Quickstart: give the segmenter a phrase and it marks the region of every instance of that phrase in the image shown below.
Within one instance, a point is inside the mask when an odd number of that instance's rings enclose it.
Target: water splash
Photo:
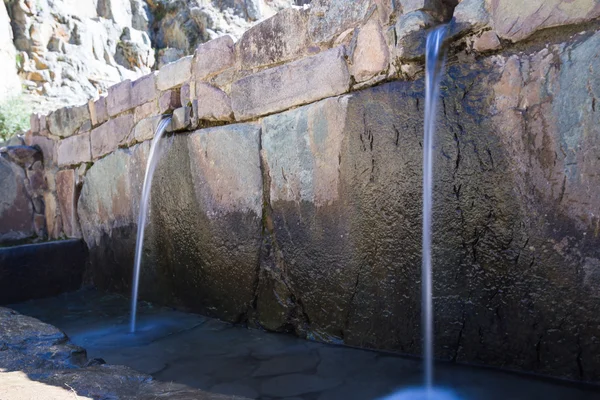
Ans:
[[[461,400],[455,393],[447,389],[435,388],[427,388],[418,387],[414,388],[410,388],[404,389],[379,400]]]
[[[136,324],[137,304],[142,253],[149,198],[151,189],[153,176],[160,157],[160,149],[159,145],[168,125],[171,121],[171,117],[164,117],[160,122],[153,138],[147,163],[143,186],[138,220],[134,267],[133,284],[131,303],[130,333],[135,333],[136,329]]]
[[[433,145],[435,130],[436,113],[440,89],[440,84],[444,62],[443,43],[448,30],[447,25],[441,25],[428,34],[426,45],[426,83],[423,156],[423,227],[422,250],[422,318],[423,340],[423,358],[425,375],[424,380],[425,387],[429,392],[433,385],[433,316],[432,293],[432,263],[431,259],[432,213],[433,159]]]

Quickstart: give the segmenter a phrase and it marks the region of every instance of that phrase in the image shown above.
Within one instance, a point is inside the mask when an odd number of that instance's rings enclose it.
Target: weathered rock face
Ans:
[[[42,0],[35,2],[17,0],[8,2],[14,36],[14,43],[19,53],[19,73],[27,93],[34,95],[30,98],[38,111],[46,112],[59,106],[82,104],[104,92],[111,85],[122,80],[147,73],[154,64],[154,55],[148,33],[133,26],[133,22],[147,15],[146,10],[138,8],[131,10],[130,1],[116,0],[98,2],[89,0],[78,2],[68,0],[52,1]]]
[[[241,321],[253,301],[261,240],[262,184],[259,156],[259,127],[255,125],[236,125],[228,127],[209,129],[167,140],[173,142],[156,172],[151,198],[152,202],[142,273],[141,294],[147,298],[165,302],[175,302],[230,321]],[[78,212],[84,237],[89,246],[93,265],[92,274],[94,283],[100,287],[126,291],[130,284],[134,253],[136,224],[142,183],[149,146],[147,142],[134,147],[131,151],[119,150],[96,163],[87,174],[80,198]]]
[[[236,38],[240,38],[243,34],[255,21],[272,16],[276,12],[294,4],[294,0],[268,0],[264,1],[252,0],[229,0],[225,1],[215,0],[206,1],[190,0],[168,1],[150,2],[153,15],[160,16],[155,19],[156,34],[155,39],[157,48],[173,48],[181,51],[181,55],[192,54],[198,45],[224,35],[231,35]]]
[[[309,326],[295,326],[299,331],[323,340],[328,340],[339,333],[338,327],[343,325],[347,315],[343,310],[348,309],[356,279],[351,258],[352,245],[343,239],[348,237],[350,227],[345,219],[345,214],[337,202],[340,198],[339,187],[339,167],[348,101],[348,97],[339,99],[329,99],[314,105],[266,118],[263,122],[263,150],[265,175],[269,186],[265,188],[269,201],[266,218],[267,235],[263,249],[257,313],[259,322],[272,329],[282,329],[293,323],[286,318],[296,318]],[[307,328],[311,332],[303,332]]]
[[[17,74],[16,66],[16,50],[13,44],[13,34],[5,4],[3,1],[0,5],[0,75],[2,79],[0,83],[0,93],[3,93],[7,97],[20,91],[20,80]]]
[[[598,380],[597,335],[598,296],[598,240],[599,182],[589,169],[597,169],[598,114],[593,111],[598,87],[589,85],[599,63],[589,55],[597,52],[600,34],[574,44],[556,46],[528,56],[489,59],[470,67],[450,67],[440,114],[435,175],[434,254],[436,353],[439,357],[557,374],[578,379]],[[275,254],[280,258],[278,266],[290,302],[301,303],[310,336],[418,354],[420,339],[420,215],[421,171],[422,82],[390,84],[356,93],[347,99],[347,108],[306,123],[302,114],[316,114],[317,105],[267,118],[263,141],[269,172]],[[324,194],[337,193],[328,204],[310,198],[316,176],[340,168]],[[341,125],[344,140],[338,157],[330,156],[318,164],[318,140],[332,140]],[[272,321],[262,321],[260,296],[257,302],[260,324],[273,327]],[[285,138],[272,143],[277,131],[285,132]],[[332,123],[343,114],[345,123]],[[319,136],[313,132],[316,126],[324,130]]]
[[[0,243],[11,241],[15,241],[31,237],[34,233],[32,222],[34,212],[31,200],[26,188],[26,176],[25,171],[16,164],[12,162],[0,155],[0,186],[2,189],[0,192]]]
[[[83,237],[90,248],[90,261],[99,267],[97,275],[93,274],[92,278],[99,287],[110,287],[117,290],[123,290],[131,279],[135,242],[135,226],[137,219],[146,163],[151,142],[145,142],[126,150],[119,150],[95,163],[86,175],[77,207],[77,212]],[[111,242],[111,237],[120,238]]]
[[[249,124],[209,129],[176,138],[162,166],[157,170],[152,198],[151,230],[147,242],[156,261],[155,272],[145,271],[141,291],[152,297],[151,283],[156,279],[153,274],[169,278],[173,296],[184,305],[229,321],[242,321],[254,298],[261,240],[262,192],[262,181],[259,157],[259,126]],[[172,238],[165,242],[164,237]]]

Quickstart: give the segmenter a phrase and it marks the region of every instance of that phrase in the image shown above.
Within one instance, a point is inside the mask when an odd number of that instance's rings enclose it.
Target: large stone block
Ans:
[[[33,228],[33,206],[25,185],[26,176],[24,170],[16,164],[9,161],[0,155],[0,186],[3,190],[0,190],[0,243],[15,241],[31,237],[34,233]]]
[[[62,221],[59,206],[55,194],[50,191],[45,192],[43,197],[44,201],[44,211],[48,234],[49,239],[58,239],[61,237],[62,229]]]
[[[427,12],[435,17],[440,20],[448,19],[451,15],[451,9],[447,2],[443,0],[400,0],[400,4],[402,8],[403,13],[407,14],[414,11],[422,11]]]
[[[106,101],[107,112],[110,117],[113,117],[123,112],[133,108],[132,99],[132,85],[130,80],[126,80],[110,87],[108,91],[108,95]]]
[[[156,173],[152,201],[151,231],[148,240],[151,256],[156,258],[156,270],[147,272],[143,279],[142,290],[148,296],[152,295],[151,282],[156,280],[156,276],[173,277],[169,282],[170,290],[182,303],[204,314],[216,316],[229,321],[243,321],[253,300],[261,238],[262,196],[262,181],[259,152],[260,134],[259,125],[241,124],[201,130],[187,135],[175,135],[173,144]],[[167,241],[160,239],[166,237],[174,239]],[[211,283],[219,280],[217,286]]]
[[[81,192],[77,210],[83,237],[90,248],[98,246],[104,234],[109,234],[114,230],[134,224],[137,216],[146,162],[151,142],[146,142],[128,149],[121,149],[98,161],[89,169]]]
[[[58,144],[57,155],[57,162],[60,167],[64,166],[75,165],[86,162],[90,162],[92,159],[91,152],[90,133],[83,133],[85,134],[78,135],[61,140]]]
[[[231,100],[227,94],[221,90],[208,84],[198,82],[196,85],[196,99],[198,100],[198,104],[196,116],[199,120],[218,121],[224,121],[228,122],[233,121],[233,113],[231,104]]]
[[[156,73],[151,73],[140,78],[132,82],[131,87],[131,97],[132,107],[136,107],[154,100],[158,97],[158,92],[156,88]]]
[[[158,125],[163,118],[161,115],[156,115],[158,116],[149,117],[142,120],[138,122],[135,126],[126,142],[129,145],[133,144],[137,142],[141,142],[153,139],[157,129]]]
[[[166,128],[167,132],[174,132],[188,130],[191,125],[191,107],[180,107],[173,112],[171,121]]]
[[[311,4],[308,30],[310,37],[310,41],[317,44],[327,44],[331,43],[341,34],[349,29],[355,28],[361,25],[373,10],[379,2],[375,0],[357,0],[349,2],[346,0],[313,0]]]
[[[256,73],[241,79],[232,85],[231,93],[233,110],[237,120],[242,120],[254,118],[258,116],[284,110],[293,106],[305,104],[328,97],[338,95],[349,90],[350,77],[344,56],[344,48],[335,48],[311,57]]]
[[[425,57],[425,48],[428,29],[439,23],[428,13],[421,11],[415,11],[401,16],[395,25],[395,29],[396,43],[394,51],[395,56],[403,60],[413,60]]]
[[[239,61],[242,68],[249,69],[283,63],[301,57],[307,50],[309,46],[308,37],[308,10],[292,7],[282,11],[247,30],[237,44]]]
[[[101,97],[96,100],[91,100],[88,102],[88,106],[91,118],[91,125],[96,126],[105,122],[109,119],[108,114],[106,102],[106,97]]]
[[[352,63],[350,71],[354,77],[356,82],[363,82],[375,76],[386,72],[389,65],[389,53],[388,46],[383,35],[381,26],[378,20],[374,18],[362,27],[361,27],[357,37],[356,44],[352,57]]]
[[[265,178],[270,184],[268,188],[269,213],[265,216],[268,239],[263,250],[262,270],[259,291],[257,315],[261,326],[282,327],[291,322],[295,315],[306,315],[311,321],[311,334],[316,338],[327,340],[346,319],[344,311],[351,306],[352,288],[355,284],[358,266],[352,259],[352,246],[346,239],[350,227],[344,220],[339,164],[345,132],[348,98],[344,97],[324,100],[314,104],[265,118],[262,124],[262,138]],[[291,305],[288,309],[273,313],[278,307],[274,296],[281,297],[279,303]],[[278,281],[283,289],[275,290]]]
[[[233,39],[228,35],[226,35],[202,44],[196,49],[193,61],[193,75],[195,80],[203,80],[224,70],[234,65],[235,61],[235,51]]]
[[[167,114],[178,108],[182,106],[181,101],[180,90],[168,90],[163,92],[159,98],[158,103],[158,109],[160,114]]]
[[[525,2],[518,0],[492,0],[489,4],[493,27],[500,37],[514,42],[525,39],[535,32],[541,29],[590,21],[600,17],[600,2],[593,0],[533,0]]]
[[[241,321],[252,302],[261,239],[262,187],[259,154],[259,127],[255,125],[229,125],[175,136],[157,169],[151,197],[150,220],[147,228],[140,292],[143,298],[174,304],[183,304],[195,310],[231,321]],[[143,176],[150,143],[146,142],[126,150],[121,149],[97,162],[88,171],[79,202],[78,211],[84,238],[90,247],[93,279],[97,286],[114,290],[129,290],[134,247],[137,216]],[[220,278],[224,279],[213,285]]]
[[[49,138],[42,136],[32,136],[29,145],[32,146],[38,146],[42,152],[44,159],[44,166],[49,167],[56,164],[58,155],[57,154],[57,142]]]
[[[40,132],[40,115],[35,113],[30,115],[30,131],[34,134],[36,134]]]
[[[159,110],[158,101],[156,100],[139,106],[135,108],[134,113],[134,121],[137,123],[143,119],[160,114]]]
[[[165,91],[180,86],[191,79],[191,72],[193,56],[187,56],[166,65],[162,67],[158,73],[156,83],[158,90]]]
[[[462,0],[455,8],[453,16],[455,21],[453,30],[453,34],[457,34],[469,31],[476,31],[484,28],[490,24],[490,17],[488,8],[489,4],[486,0]]]
[[[131,282],[136,233],[136,224],[146,164],[151,142],[148,141],[127,149],[120,149],[97,161],[87,172],[77,206],[77,211],[83,237],[90,251],[91,275],[97,287],[120,291],[128,290]],[[144,263],[144,269],[149,267]],[[158,290],[158,284],[154,287]]]
[[[120,144],[125,143],[127,138],[134,126],[134,118],[133,114],[125,114],[111,120],[91,131],[91,148],[92,158],[96,159],[116,150]]]
[[[56,191],[62,219],[62,225],[64,234],[70,238],[80,238],[81,236],[76,210],[77,197],[76,180],[75,170],[71,169],[57,171],[56,178]]]
[[[50,133],[60,137],[68,137],[73,135],[78,132],[82,125],[83,125],[90,120],[89,110],[87,105],[62,108],[51,113],[48,117],[48,124]]]

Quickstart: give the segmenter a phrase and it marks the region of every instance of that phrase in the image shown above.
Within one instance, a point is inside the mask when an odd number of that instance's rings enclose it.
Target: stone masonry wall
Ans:
[[[420,353],[421,144],[424,100],[423,55],[427,29],[453,18],[447,75],[443,83],[435,161],[434,256],[436,355],[442,359],[477,363],[595,382],[600,381],[600,179],[597,173],[600,159],[600,55],[599,4],[591,0],[516,1],[316,0],[308,7],[287,9],[247,31],[237,43],[225,36],[200,45],[193,56],[185,57],[133,82],[128,80],[111,87],[107,96],[83,106],[61,109],[47,116],[34,115],[26,144],[40,146],[46,161],[45,213],[50,237],[83,237],[90,250],[89,280],[102,289],[129,291],[139,199],[150,143],[162,114],[173,114],[165,149],[153,186],[141,284],[143,298],[274,331],[292,332],[311,339],[416,354]]]

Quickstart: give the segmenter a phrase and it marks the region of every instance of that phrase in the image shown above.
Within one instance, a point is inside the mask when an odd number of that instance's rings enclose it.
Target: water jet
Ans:
[[[136,242],[134,265],[134,271],[132,285],[131,311],[130,324],[130,333],[135,333],[136,329],[137,301],[138,297],[140,271],[145,228],[148,211],[150,193],[152,185],[153,176],[159,160],[161,139],[162,139],[171,120],[171,116],[165,116],[158,124],[151,146],[148,158],[142,191],[138,220]]]

